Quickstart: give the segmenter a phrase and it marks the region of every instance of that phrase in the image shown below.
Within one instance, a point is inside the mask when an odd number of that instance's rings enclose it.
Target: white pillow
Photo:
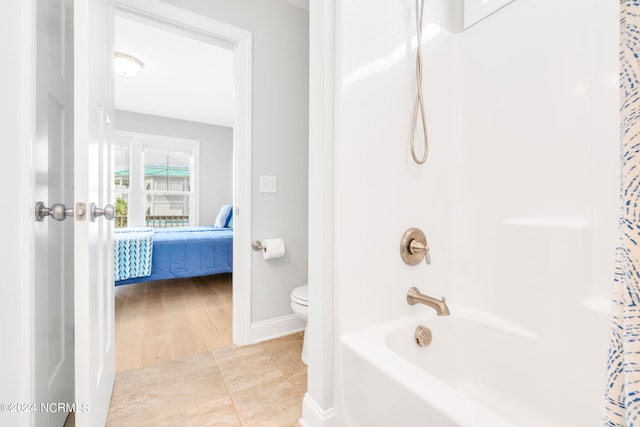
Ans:
[[[214,223],[214,227],[225,228],[232,212],[232,205],[230,204],[224,204],[220,209]]]

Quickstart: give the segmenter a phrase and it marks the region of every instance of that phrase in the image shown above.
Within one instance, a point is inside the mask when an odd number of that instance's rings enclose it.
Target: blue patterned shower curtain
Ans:
[[[605,411],[603,418],[603,426],[633,426],[640,427],[640,246],[640,130],[640,0],[620,0],[620,56],[621,134],[621,197],[622,205],[619,229],[620,240],[617,251],[613,295],[613,305],[610,332],[610,346],[608,358]]]

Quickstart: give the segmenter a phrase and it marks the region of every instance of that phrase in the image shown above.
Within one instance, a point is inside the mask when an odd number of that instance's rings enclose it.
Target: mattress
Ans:
[[[232,272],[233,258],[232,259],[233,230],[228,228],[207,227],[190,227],[155,229],[153,234],[151,272],[149,276],[115,281],[115,286],[158,280],[194,277]]]

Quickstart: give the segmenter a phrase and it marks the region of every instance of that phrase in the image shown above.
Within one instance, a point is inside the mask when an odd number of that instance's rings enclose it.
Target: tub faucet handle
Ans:
[[[424,258],[427,264],[431,264],[431,260],[430,255],[429,248],[426,244],[416,240],[411,240],[410,244],[409,245],[410,252],[415,255],[419,254],[424,251]]]
[[[431,264],[430,250],[424,233],[419,228],[410,228],[404,232],[401,239],[400,250],[402,260],[409,265],[418,265],[424,258],[427,264]]]

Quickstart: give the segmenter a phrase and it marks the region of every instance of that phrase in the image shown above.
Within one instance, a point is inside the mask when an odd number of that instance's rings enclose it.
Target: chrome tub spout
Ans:
[[[407,301],[409,305],[414,305],[420,303],[428,306],[436,310],[437,316],[446,316],[450,315],[449,309],[448,309],[445,298],[437,299],[426,295],[421,293],[415,286],[409,289],[407,296]]]

